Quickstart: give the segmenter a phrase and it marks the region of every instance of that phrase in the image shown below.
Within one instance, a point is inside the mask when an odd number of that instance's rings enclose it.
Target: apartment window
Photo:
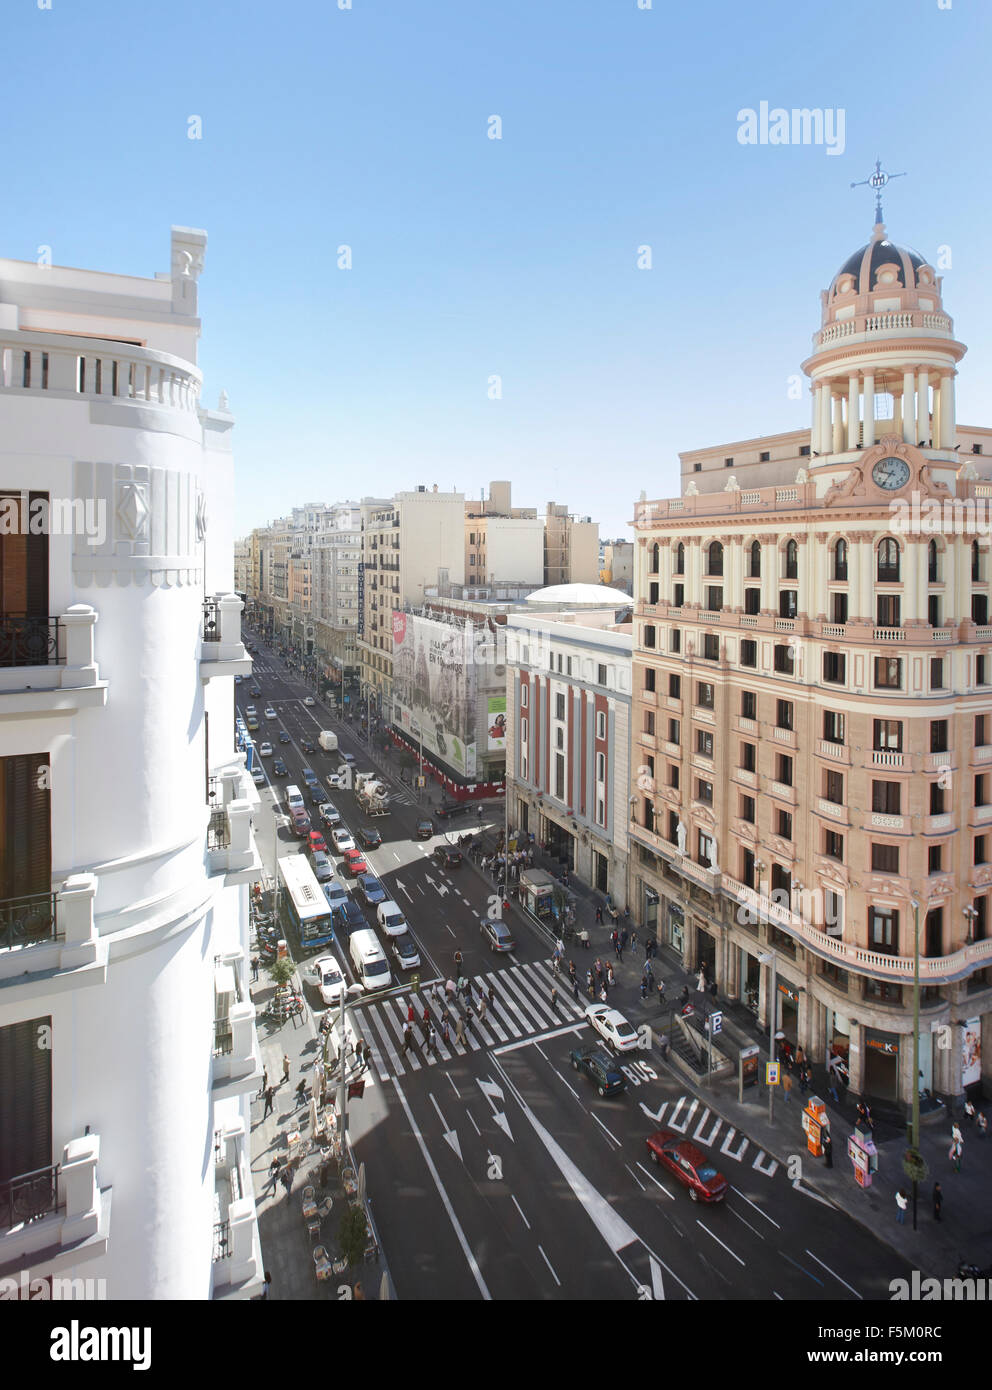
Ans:
[[[900,627],[901,601],[900,595],[895,594],[877,595],[876,604],[876,625],[880,627]]]
[[[939,552],[937,544],[932,538],[928,544],[928,581],[932,583],[939,582]]]
[[[872,906],[869,909],[869,942],[872,949],[896,955],[898,949],[899,913],[894,909],[886,907]]]
[[[679,542],[676,548],[675,553],[674,573],[678,575],[685,575],[685,547],[683,543]]]
[[[0,617],[20,620],[15,624],[11,622],[4,664],[10,666],[43,665],[54,659],[55,653],[49,650],[49,544],[47,534],[28,534],[28,524],[35,514],[31,509],[37,501],[48,502],[48,493],[30,492],[25,516],[21,493],[0,493],[0,501],[9,515],[10,526],[0,531]]]
[[[701,779],[697,779],[696,790],[697,800],[707,805],[711,805],[713,800],[713,787],[711,782]]]
[[[756,587],[750,587],[745,589],[744,598],[744,612],[749,615],[757,615],[760,611],[760,590]]]
[[[831,609],[832,621],[837,624],[843,624],[847,622],[848,618],[848,595],[845,593],[836,592],[831,595]]]
[[[900,553],[898,544],[893,538],[885,538],[880,542],[877,552],[877,582],[898,582],[900,578]]]
[[[698,862],[702,867],[712,868],[715,861],[715,841],[713,837],[703,831],[699,831],[697,843],[698,847]]]
[[[681,698],[681,678],[679,674],[675,673],[669,673],[669,697],[677,699]]]
[[[670,718],[668,722],[668,741],[675,744],[680,744],[680,721]]]
[[[892,657],[876,657],[874,661],[875,687],[883,689],[900,689],[902,685],[902,659]]]
[[[751,639],[742,639],[741,644],[741,665],[750,668],[757,668],[757,642]]]
[[[871,846],[871,866],[873,871],[894,874],[899,874],[899,846],[877,843],[873,842]]]
[[[785,700],[779,699],[777,703],[776,723],[778,728],[791,731],[794,727],[794,707],[793,702]]]
[[[671,844],[677,843],[677,831],[679,820],[679,816],[677,812],[670,810],[668,814],[668,832],[666,837]]]
[[[676,583],[673,587],[673,606],[680,609],[684,603],[684,594],[685,588],[684,584]]]
[[[746,690],[741,692],[740,717],[744,719],[755,719],[756,715],[757,701],[756,692]]]
[[[948,752],[948,720],[942,719],[930,721],[930,752]]]
[[[39,1038],[50,1034],[52,1019],[48,1015],[0,1027],[0,1077],[4,1078],[0,1091],[0,1186],[16,1178],[48,1167],[52,1162],[52,1113],[51,1048],[39,1046]]]
[[[573,660],[571,656],[566,658],[566,675],[571,677],[573,673]]]
[[[879,813],[897,815],[901,814],[901,783],[896,781],[888,781],[872,780],[872,810]]]
[[[556,753],[555,758],[555,796],[559,801],[564,800],[565,790],[565,760],[564,755],[560,753]]]
[[[51,894],[51,820],[49,780],[45,773],[49,760],[46,754],[22,754],[0,758],[0,901]],[[50,921],[46,905],[40,904],[45,919],[46,933]]]
[[[522,718],[520,724],[521,735],[520,735],[522,744],[526,744],[528,740],[528,721],[526,718]]]
[[[605,826],[606,822],[605,801],[603,798],[597,798],[596,805],[596,823],[601,826]]]
[[[975,659],[975,684],[978,686],[983,686],[987,684],[987,660],[985,654],[978,654]]]
[[[755,798],[745,795],[740,795],[739,808],[740,819],[750,824],[755,824]]]
[[[983,450],[983,446],[980,442],[976,444],[972,444],[971,449],[973,454],[982,454]]]
[[[671,763],[667,765],[668,769],[668,783],[670,787],[677,790],[680,785],[680,769],[678,764]]]
[[[558,693],[555,697],[555,717],[560,720],[564,720],[566,711],[566,701],[564,693]]]
[[[697,730],[696,737],[696,749],[697,753],[704,757],[712,759],[714,743],[712,732],[705,730]]]
[[[974,781],[974,802],[975,806],[984,806],[988,804],[988,775],[983,773],[975,776]]]
[[[602,740],[606,737],[606,712],[601,710],[596,713],[596,735],[597,739]]]
[[[774,648],[774,668],[777,673],[790,675],[794,674],[794,658],[792,646],[778,644]]]
[[[987,742],[986,732],[987,728],[987,716],[983,714],[975,717],[974,724],[974,745],[977,747],[985,746]]]
[[[797,616],[798,610],[798,596],[796,590],[786,589],[780,592],[779,600],[780,610],[779,616],[788,619],[793,619]]]
[[[760,578],[761,570],[761,544],[756,540],[751,543],[748,553],[749,562],[747,568],[746,577],[753,578]]]
[[[707,611],[720,611],[723,606],[723,591],[722,587],[710,586],[706,586],[706,607]]]
[[[702,462],[696,462],[693,466],[694,473],[698,473],[702,471]]]
[[[776,833],[784,839],[792,841],[792,814],[780,809],[777,812],[777,820]]]
[[[474,554],[470,554],[469,559],[469,563],[470,567],[475,567],[476,563],[476,557]]]
[[[670,651],[673,653],[679,653],[681,650],[681,629],[673,627],[670,631]]]
[[[974,836],[973,849],[973,863],[977,865],[988,863],[988,837],[984,834]]]
[[[604,753],[600,752],[596,754],[596,778],[597,782],[604,782],[606,773],[606,758]]]
[[[563,671],[563,659],[561,653],[557,653],[557,670],[560,675]]]
[[[649,735],[654,735],[655,731],[655,716],[653,711],[646,709],[643,713],[644,727],[643,732]]]
[[[937,627],[941,626],[941,607],[942,603],[941,596],[937,594],[930,594],[927,601],[928,622],[931,627]]]
[[[649,573],[658,573],[660,570],[660,545],[656,542],[650,547],[649,556]]]
[[[934,816],[944,814],[945,806],[945,788],[938,782],[930,782],[929,805],[929,815]]]
[[[833,579],[838,582],[845,582],[848,578],[848,545],[845,539],[838,539],[833,549]]]
[[[723,576],[723,545],[718,541],[712,541],[707,548],[707,574],[711,576]]]
[[[971,600],[971,611],[972,621],[982,627],[988,623],[988,596],[985,594],[973,594]]]
[[[837,744],[843,744],[845,736],[845,717],[842,713],[826,710],[823,717],[823,737],[825,741]]]
[[[799,451],[799,455],[802,457],[809,457],[811,453],[811,445],[801,445]]]
[[[984,571],[982,549],[977,540],[971,543],[971,578],[973,583],[979,583],[984,581]]]
[[[844,684],[846,680],[846,655],[842,653],[827,651],[823,653],[823,678],[825,682],[830,683]]]
[[[844,775],[832,769],[825,769],[824,774],[824,799],[834,804],[844,805]]]
[[[714,687],[711,683],[705,682],[697,682],[697,705],[701,706],[708,709],[713,709],[715,704],[715,694]]]
[[[527,708],[529,704],[529,685],[521,685],[520,690],[520,704],[522,708]]]
[[[732,467],[734,463],[733,455],[729,457],[725,457],[724,462],[724,467]]]
[[[752,773],[756,772],[756,745],[749,742],[742,742],[740,746],[741,760],[740,765],[742,769]]]
[[[607,686],[607,667],[603,664],[597,664],[597,683],[603,687]]]
[[[798,579],[798,543],[794,540],[789,540],[785,548],[784,557],[784,579]]]
[[[654,667],[644,668],[644,678],[643,689],[648,692],[654,692],[656,689],[656,673]]]
[[[656,628],[652,625],[645,625],[643,632],[643,643],[646,648],[653,649],[656,647]]]
[[[714,634],[704,634],[703,639],[703,659],[714,661],[719,661],[719,637]]]
[[[935,845],[928,848],[928,874],[933,874],[941,872],[942,866],[942,845]]]
[[[824,834],[824,852],[825,856],[839,861],[843,861],[844,847],[844,836],[834,831],[826,830]]]
[[[791,787],[793,784],[793,760],[791,756],[782,754],[776,756],[776,780],[783,785]]]
[[[903,726],[901,721],[893,720],[875,719],[873,723],[873,749],[877,751],[887,751],[902,752]]]
[[[759,462],[766,462],[770,461],[770,451],[764,451],[759,453]]]

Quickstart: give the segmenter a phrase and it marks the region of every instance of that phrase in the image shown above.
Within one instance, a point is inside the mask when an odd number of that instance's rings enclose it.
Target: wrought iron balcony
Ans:
[[[214,1225],[213,1248],[213,1262],[216,1263],[230,1258],[231,1252],[231,1237],[230,1220],[219,1222]]]
[[[0,1185],[0,1229],[11,1230],[57,1212],[63,1203],[59,1203],[59,1165],[55,1164],[19,1175]]]
[[[45,666],[65,663],[64,644],[60,642],[60,619],[56,616],[34,616],[6,614],[0,617],[0,667],[7,668]]]
[[[50,892],[0,901],[0,950],[34,945],[47,941],[54,941],[60,938],[57,917],[57,895]]]
[[[221,638],[220,609],[216,597],[203,600],[203,640],[207,642],[212,641],[219,642]]]

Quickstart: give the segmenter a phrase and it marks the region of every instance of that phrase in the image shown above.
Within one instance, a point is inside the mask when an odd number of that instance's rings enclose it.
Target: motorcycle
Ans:
[[[992,1278],[992,1266],[982,1268],[974,1264],[961,1260],[958,1265],[957,1270],[958,1277],[976,1279],[985,1279]]]

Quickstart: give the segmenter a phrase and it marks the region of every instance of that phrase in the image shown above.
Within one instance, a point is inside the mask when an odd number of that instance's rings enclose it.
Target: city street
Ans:
[[[546,938],[515,916],[516,950],[501,955],[489,951],[480,926],[493,904],[489,886],[468,861],[448,872],[434,864],[431,850],[479,825],[474,813],[427,841],[414,838],[416,822],[428,813],[398,779],[396,758],[373,760],[352,725],[302,701],[311,690],[287,671],[280,658],[258,647],[254,681],[263,694],[251,698],[251,678],[238,685],[238,710],[255,703],[261,726],[254,740],[271,742],[291,775],[260,790],[264,809],[255,830],[268,872],[274,855],[301,852],[281,813],[281,787],[310,765],[322,779],[339,765],[338,754],[302,753],[299,742],[330,726],[359,770],[385,766],[394,793],[389,815],[374,820],[384,844],[366,855],[372,869],[407,916],[422,959],[418,988],[403,988],[354,1003],[352,1016],[373,1057],[365,1096],[350,1106],[349,1128],[356,1155],[367,1167],[371,1207],[398,1297],[405,1299],[716,1299],[849,1300],[888,1298],[888,1283],[911,1268],[862,1226],[797,1180],[745,1133],[734,1129],[649,1048],[623,1056],[627,1093],[605,1099],[571,1066],[569,1051],[597,1039],[585,1016],[586,997],[574,1000],[567,977],[553,975]],[[694,1203],[675,1177],[652,1164],[645,1140],[658,1127],[667,1127],[699,1146],[731,1184],[725,1203]],[[478,1006],[465,1043],[440,1041],[445,982],[455,974],[454,951],[463,952],[465,974],[494,999],[482,1018]],[[403,1049],[403,1031],[411,1005],[419,1024],[426,1007],[439,1036],[431,1055],[417,1025],[412,1049]],[[349,829],[367,823],[351,790],[328,793]],[[309,1004],[318,1016],[324,1006],[301,969]],[[483,823],[502,823],[502,805],[493,803]],[[278,745],[278,729],[287,730],[292,742]],[[346,979],[354,977],[338,943]],[[279,719],[263,719],[268,703]]]

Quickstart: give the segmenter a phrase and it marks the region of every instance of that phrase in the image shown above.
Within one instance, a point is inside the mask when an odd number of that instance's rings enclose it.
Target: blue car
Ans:
[[[374,905],[388,900],[386,892],[378,878],[371,874],[359,875],[357,882],[359,890],[367,904]]]
[[[368,924],[360,908],[353,898],[349,896],[346,901],[333,910],[333,920],[349,935],[356,930],[367,929]]]
[[[278,737],[279,744],[287,744],[291,742],[289,733],[285,730],[280,730]]]

